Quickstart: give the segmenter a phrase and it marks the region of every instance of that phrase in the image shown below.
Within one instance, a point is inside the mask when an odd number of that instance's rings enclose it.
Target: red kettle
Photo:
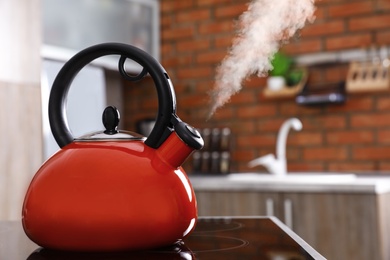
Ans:
[[[176,114],[176,101],[173,87],[168,75],[159,63],[147,53],[130,45],[115,43],[105,43],[90,47],[78,53],[65,64],[58,74],[53,84],[49,101],[49,120],[54,137],[61,149],[44,163],[32,179],[24,200],[22,215],[23,228],[28,237],[40,246],[52,249],[76,251],[111,251],[144,249],[169,245],[186,236],[194,229],[197,219],[197,206],[194,191],[186,174],[181,165],[195,149],[202,149],[203,139],[196,129],[181,121]],[[148,72],[156,85],[159,105],[155,126],[147,138],[129,132],[117,130],[119,114],[115,107],[107,107],[103,114],[103,123],[106,130],[78,138],[73,138],[66,119],[66,97],[73,79],[82,68],[95,59],[107,55],[120,55],[118,66],[120,74],[127,80],[136,81],[142,79]],[[137,76],[129,75],[124,68],[126,59],[130,59],[141,65],[143,71]]]

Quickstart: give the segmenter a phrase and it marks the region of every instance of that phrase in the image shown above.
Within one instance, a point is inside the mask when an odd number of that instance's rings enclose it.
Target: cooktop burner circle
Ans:
[[[249,242],[245,240],[239,238],[223,236],[209,235],[199,235],[195,234],[190,237],[184,241],[185,245],[194,253],[207,252],[213,252],[229,250],[235,249],[249,245]]]

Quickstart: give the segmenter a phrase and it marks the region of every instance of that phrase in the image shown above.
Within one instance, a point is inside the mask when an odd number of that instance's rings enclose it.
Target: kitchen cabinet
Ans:
[[[196,191],[196,196],[198,203],[198,212],[199,216],[250,216],[254,215],[273,216],[277,216],[272,211],[271,206],[278,198],[278,194],[251,192],[235,192],[223,191],[219,192],[201,191]]]
[[[84,49],[89,46],[106,42],[117,42],[130,44],[139,48],[150,54],[158,60],[160,57],[160,12],[159,1],[155,0],[133,0],[121,1],[99,0],[92,1],[86,0],[70,0],[66,1],[58,0],[42,0],[42,18],[43,44],[41,53],[44,58],[64,61],[68,60],[79,51]],[[116,71],[118,64],[118,57],[113,55],[99,58],[94,64]],[[126,65],[126,69],[134,72],[140,72],[140,66],[133,62],[127,60]]]
[[[205,188],[196,181],[193,183],[198,203],[198,216],[223,216],[228,215],[233,216],[274,215],[282,221],[320,253],[328,259],[390,259],[390,240],[389,236],[390,230],[390,192],[380,192],[370,191],[365,188],[360,189],[355,186],[341,185],[343,189],[320,189],[314,192],[312,188],[306,190],[301,187],[283,192],[283,186],[268,184],[266,190],[254,189],[253,183],[246,188],[241,182],[238,188],[230,183],[225,187],[221,179],[217,188],[213,190],[210,185]]]

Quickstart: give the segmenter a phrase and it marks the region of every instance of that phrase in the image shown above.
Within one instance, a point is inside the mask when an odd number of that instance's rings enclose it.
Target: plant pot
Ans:
[[[282,76],[271,76],[267,78],[267,86],[270,90],[275,91],[276,91],[280,90],[284,88],[286,84],[286,81],[284,77]]]

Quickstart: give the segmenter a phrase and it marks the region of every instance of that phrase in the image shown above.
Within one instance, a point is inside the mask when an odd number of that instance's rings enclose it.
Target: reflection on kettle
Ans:
[[[179,241],[170,246],[154,250],[143,251],[123,252],[101,253],[83,253],[58,251],[47,249],[40,248],[34,251],[26,260],[70,260],[68,259],[77,260],[127,260],[132,259],[136,260],[138,259],[142,260],[146,259],[163,260],[191,260],[195,259],[194,255],[191,251],[182,241]]]
[[[49,115],[50,125],[54,136],[61,149],[44,163],[35,175],[26,194],[22,212],[23,216],[22,221],[24,230],[29,238],[42,247],[59,250],[80,251],[115,251],[147,249],[169,245],[189,234],[194,229],[197,218],[197,211],[195,194],[186,174],[181,166],[193,151],[203,148],[203,139],[197,130],[180,120],[176,113],[176,99],[173,87],[168,75],[159,63],[148,54],[137,48],[125,44],[107,43],[93,46],[78,53],[63,66],[53,84],[49,101]],[[119,72],[125,80],[139,81],[148,73],[154,81],[157,91],[159,105],[155,124],[148,137],[117,129],[120,117],[118,110],[114,107],[108,107],[103,113],[103,122],[105,130],[78,138],[73,137],[66,119],[66,96],[74,77],[88,63],[99,57],[112,54],[119,55]],[[143,68],[138,76],[130,76],[125,70],[124,65],[127,58],[137,61]]]

